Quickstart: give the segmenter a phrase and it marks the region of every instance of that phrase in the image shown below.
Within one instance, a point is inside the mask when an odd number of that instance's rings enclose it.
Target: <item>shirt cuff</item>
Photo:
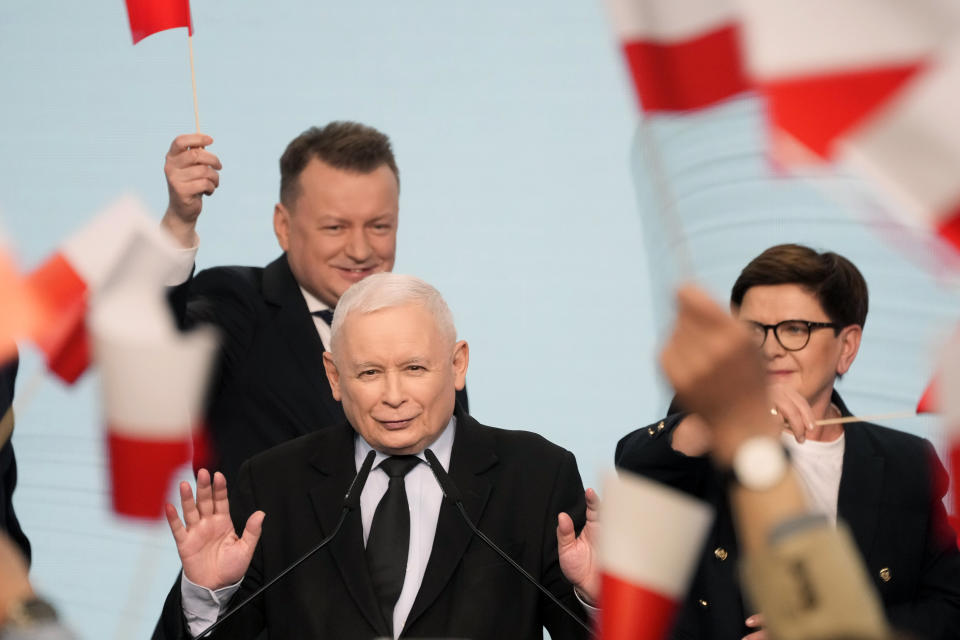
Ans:
[[[176,252],[175,263],[171,268],[167,281],[165,284],[170,287],[179,285],[187,281],[190,276],[194,266],[195,260],[199,245],[199,239],[195,246],[188,248],[178,248]]]
[[[581,594],[580,590],[574,587],[573,591],[576,598],[588,613],[592,619],[595,619],[598,614],[599,616],[600,609],[593,603],[589,602],[585,595]]]
[[[181,574],[181,603],[183,614],[188,625],[191,637],[195,637],[216,621],[240,586],[242,579],[231,585],[215,590],[211,590],[191,582],[185,575]]]

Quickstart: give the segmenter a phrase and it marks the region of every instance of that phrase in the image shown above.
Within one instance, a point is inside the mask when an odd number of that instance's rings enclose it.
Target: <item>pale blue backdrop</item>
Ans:
[[[278,254],[270,222],[278,184],[277,160],[286,142],[306,127],[336,119],[359,119],[391,134],[402,172],[401,217],[397,271],[420,275],[444,291],[471,349],[470,394],[474,414],[486,423],[538,431],[575,452],[588,485],[612,464],[613,447],[620,435],[659,416],[665,405],[654,362],[655,344],[671,313],[668,289],[675,275],[675,247],[659,224],[635,134],[637,113],[601,4],[591,0],[461,3],[434,0],[331,2],[292,0],[262,3],[195,0],[193,6],[201,125],[224,164],[220,189],[203,209],[199,266],[266,263]],[[143,197],[159,218],[167,200],[161,165],[171,138],[193,128],[185,29],[160,33],[132,47],[122,1],[71,3],[46,0],[6,0],[0,7],[0,216],[24,266],[35,265],[70,231],[120,194],[131,191]],[[27,346],[18,388],[22,400],[14,439],[22,476],[15,503],[34,546],[33,578],[84,637],[146,638],[179,563],[165,526],[127,522],[110,515],[95,372],[70,389],[47,377],[33,394],[40,362]],[[850,236],[811,230],[812,220],[778,223],[798,205],[815,220],[841,218],[843,228],[861,227],[809,185],[752,192],[729,191],[730,183],[757,184],[767,179],[755,157],[759,142],[758,114],[746,104],[689,129],[658,123],[665,164],[685,217],[747,207],[750,221],[762,212],[780,230],[770,236],[750,230],[759,225],[734,221],[735,235],[711,240],[710,224],[690,230],[697,269],[721,299],[740,265],[772,241],[798,239],[848,252],[855,258],[881,254],[880,271],[864,268],[882,308],[901,309],[898,296],[908,287],[934,311],[916,326],[908,314],[875,324],[889,328],[865,340],[862,366],[843,382],[854,390],[873,388],[880,371],[896,371],[899,395],[861,396],[858,411],[911,406],[930,369],[932,336],[941,334],[958,311],[953,299],[922,270],[892,254],[889,243],[861,230]],[[892,363],[889,346],[906,330],[923,337]],[[929,434],[929,421],[906,426]],[[742,154],[724,155],[740,143],[748,147]]]

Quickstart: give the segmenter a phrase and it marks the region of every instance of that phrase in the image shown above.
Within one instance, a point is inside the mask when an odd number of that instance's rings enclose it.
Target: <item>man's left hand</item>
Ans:
[[[586,490],[586,523],[578,537],[573,522],[568,514],[562,512],[558,516],[557,538],[559,562],[564,576],[585,596],[594,604],[598,601],[600,593],[600,574],[595,555],[595,549],[599,536],[599,528],[598,515],[600,500],[596,492],[592,488]]]

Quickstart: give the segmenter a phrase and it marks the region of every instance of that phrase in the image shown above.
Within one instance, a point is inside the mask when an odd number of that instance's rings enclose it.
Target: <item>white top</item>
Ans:
[[[785,430],[781,434],[781,439],[791,456],[791,462],[799,477],[812,510],[825,515],[835,524],[837,520],[838,496],[845,445],[845,434],[830,442],[806,440],[802,444],[797,442],[793,434]]]
[[[443,493],[425,461],[411,470],[405,477],[410,513],[410,542],[405,581],[393,614],[394,639],[402,630],[422,582],[433,544]],[[227,605],[243,580],[215,591],[194,584],[184,576],[181,581],[182,608],[192,636],[198,635],[228,609]],[[364,542],[366,546],[372,519],[377,506],[387,489],[389,478],[379,466],[388,456],[378,452],[366,484],[361,493],[360,507]],[[440,436],[430,447],[443,467],[448,471],[456,426],[456,417],[452,417]],[[359,467],[372,447],[358,435],[355,439],[355,467]],[[421,452],[417,457],[426,460]]]

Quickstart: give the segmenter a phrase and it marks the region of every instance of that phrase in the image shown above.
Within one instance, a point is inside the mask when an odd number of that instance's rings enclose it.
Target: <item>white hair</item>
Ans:
[[[416,304],[428,311],[433,317],[440,332],[453,343],[457,335],[451,311],[438,290],[426,282],[413,276],[385,272],[372,275],[352,285],[341,297],[336,306],[331,326],[331,351],[335,351],[338,340],[338,336],[350,314],[368,314],[384,309]]]

